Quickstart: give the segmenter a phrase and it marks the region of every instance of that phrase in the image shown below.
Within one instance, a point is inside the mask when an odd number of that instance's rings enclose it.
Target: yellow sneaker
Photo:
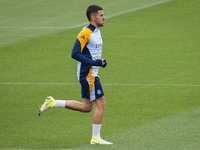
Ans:
[[[52,96],[48,96],[44,103],[40,108],[38,112],[38,116],[39,116],[45,111],[54,107],[55,107],[55,100]]]
[[[103,140],[100,136],[99,138],[93,137],[91,140],[90,144],[96,144],[109,145],[113,144],[113,143]]]

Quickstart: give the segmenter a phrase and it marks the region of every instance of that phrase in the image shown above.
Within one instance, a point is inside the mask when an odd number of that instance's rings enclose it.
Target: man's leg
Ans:
[[[47,98],[45,102],[41,107],[38,112],[38,116],[39,116],[45,111],[54,107],[68,108],[69,109],[82,112],[90,112],[93,108],[94,102],[89,100],[88,98],[83,98],[83,103],[73,100],[56,100],[52,97],[51,96],[47,97]]]
[[[65,108],[66,108],[77,111],[84,112],[90,112],[93,108],[94,102],[89,100],[88,98],[83,98],[83,103],[73,100],[66,100],[65,103]]]
[[[104,110],[105,108],[105,103],[106,105],[105,100],[103,95],[102,97],[95,100],[95,108],[92,121],[93,123],[93,130],[92,137],[95,138],[99,138],[100,136],[100,132],[102,123]]]
[[[105,100],[104,96],[102,96],[102,97],[95,100],[94,99],[95,104],[95,108],[93,116],[93,124],[102,124],[103,116],[106,103]]]
[[[104,96],[103,96],[99,98],[95,100],[94,99],[95,104],[95,108],[93,116],[93,128],[92,139],[90,143],[93,144],[113,144],[113,143],[105,141],[106,140],[101,139],[100,133],[103,117],[105,106],[106,104]]]

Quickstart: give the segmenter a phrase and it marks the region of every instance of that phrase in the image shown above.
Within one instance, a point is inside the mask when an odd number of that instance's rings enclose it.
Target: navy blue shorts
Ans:
[[[92,101],[101,97],[104,96],[103,90],[101,85],[99,77],[92,77],[90,78],[85,79],[87,80],[83,80],[79,83],[81,83],[81,97],[84,98],[89,98],[90,100],[91,101]]]

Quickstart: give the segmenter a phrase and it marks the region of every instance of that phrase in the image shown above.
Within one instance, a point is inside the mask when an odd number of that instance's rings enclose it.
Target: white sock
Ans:
[[[55,107],[58,107],[65,108],[65,100],[56,100],[55,103]]]
[[[92,137],[96,137],[96,138],[100,137],[101,124],[93,124],[93,130]]]

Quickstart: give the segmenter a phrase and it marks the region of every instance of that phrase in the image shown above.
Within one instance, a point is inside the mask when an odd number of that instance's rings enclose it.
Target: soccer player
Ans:
[[[102,39],[99,28],[100,27],[104,26],[104,22],[105,18],[103,10],[100,6],[92,5],[87,8],[86,14],[89,21],[89,25],[83,28],[83,29],[78,35],[76,40],[71,54],[72,58],[78,61],[77,72],[77,76],[79,81],[81,85],[81,91],[83,103],[77,101],[71,100],[55,100],[52,96],[48,96],[46,100],[38,112],[38,117],[45,111],[51,108],[56,107],[60,107],[69,109],[82,112],[90,112],[93,108],[95,102],[95,108],[92,120],[93,126],[92,138],[90,143],[93,144],[113,144],[113,143],[106,141],[101,138],[100,134],[105,106],[106,104],[102,87],[98,75],[99,67],[106,67],[107,63],[106,59],[101,58],[103,44]]]

